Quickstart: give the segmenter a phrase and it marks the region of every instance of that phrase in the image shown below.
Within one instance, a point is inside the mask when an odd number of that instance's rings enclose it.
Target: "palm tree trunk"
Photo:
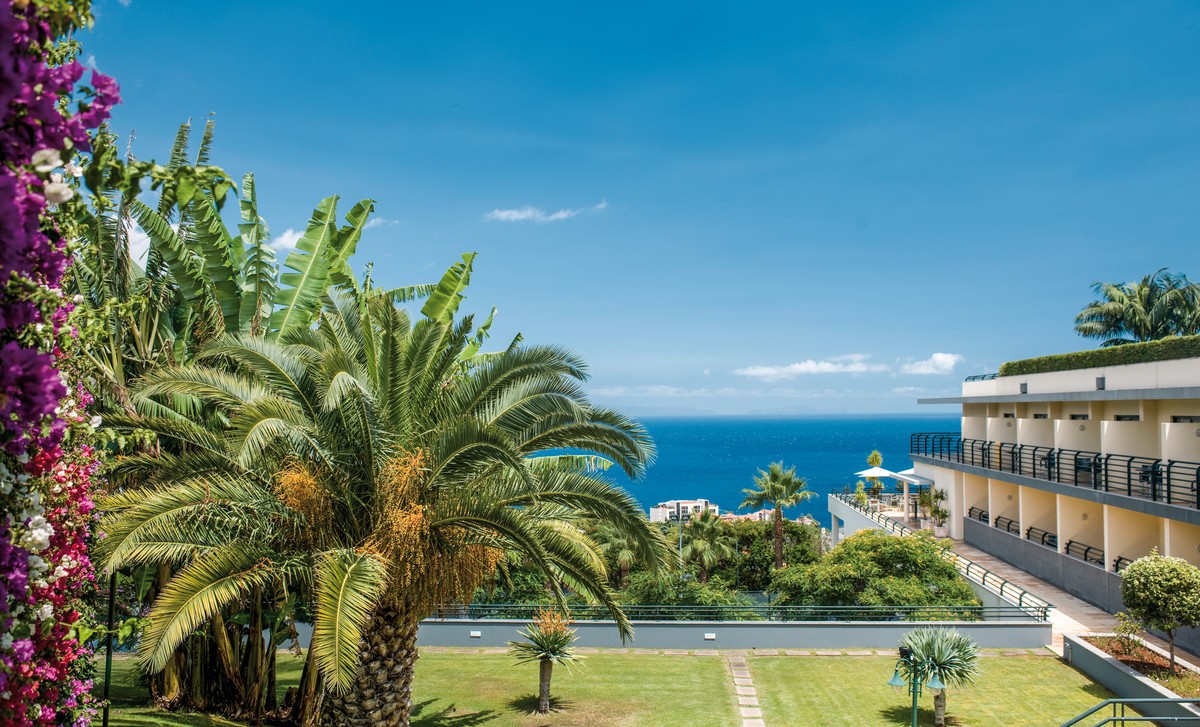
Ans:
[[[299,727],[315,727],[319,724],[321,712],[321,689],[322,685],[315,662],[315,653],[310,647],[307,651],[305,663],[295,701],[292,707],[292,722]]]
[[[944,689],[934,696],[934,727],[945,727],[946,705],[946,693]]]
[[[548,659],[542,659],[539,664],[539,699],[538,714],[548,714],[550,703],[550,693],[553,662]]]
[[[322,724],[331,727],[408,727],[412,705],[411,690],[415,662],[418,657],[416,643],[419,621],[415,614],[392,609],[377,610],[359,646],[359,671],[355,683],[343,694],[327,694],[324,700]]]
[[[705,563],[701,560],[700,565],[699,581],[702,583],[707,583],[709,575],[708,573],[708,569]]]
[[[774,513],[774,521],[773,525],[774,529],[774,546],[775,568],[779,569],[783,567],[783,518],[782,507],[776,505]]]

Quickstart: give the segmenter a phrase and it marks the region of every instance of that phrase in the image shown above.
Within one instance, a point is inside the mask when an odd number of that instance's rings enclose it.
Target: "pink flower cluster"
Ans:
[[[67,262],[51,206],[71,198],[74,191],[57,170],[73,153],[90,149],[88,131],[101,125],[118,99],[114,81],[93,71],[89,86],[80,85],[86,69],[74,60],[51,68],[42,52],[56,41],[36,2],[0,1],[0,422],[0,727],[23,725],[87,725],[91,718],[83,593],[92,586],[93,574],[86,547],[94,516],[91,496],[98,455],[87,445],[91,431],[84,412],[91,398],[80,389],[70,400],[57,365],[59,330],[65,318],[59,286]]]

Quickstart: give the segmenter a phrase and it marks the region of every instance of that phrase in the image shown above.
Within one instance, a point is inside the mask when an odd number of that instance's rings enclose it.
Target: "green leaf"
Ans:
[[[330,279],[335,285],[345,288],[353,288],[356,283],[352,270],[349,264],[349,258],[354,254],[358,242],[367,224],[369,216],[374,206],[374,200],[366,199],[356,204],[345,217],[350,224],[338,230],[335,247],[337,255],[330,262]]]
[[[193,205],[195,220],[192,238],[205,262],[205,267],[228,331],[237,331],[239,327],[239,313],[241,305],[241,292],[235,270],[240,264],[241,252],[233,242],[221,218],[214,208],[212,202],[202,196],[197,199]]]
[[[329,281],[330,259],[336,259],[334,250],[337,238],[336,213],[337,195],[323,199],[314,211],[304,234],[297,243],[296,249],[289,254],[284,263],[285,267],[292,272],[284,272],[281,278],[281,286],[276,302],[279,307],[271,315],[271,329],[274,334],[281,335],[293,329],[304,329],[310,326],[317,312]]]
[[[469,284],[473,261],[477,253],[472,252],[464,254],[461,262],[455,264],[448,269],[427,300],[421,311],[424,316],[437,322],[448,323],[452,321],[464,297],[463,292]]]
[[[360,638],[370,619],[385,584],[386,566],[371,556],[344,550],[328,552],[317,564],[315,597],[316,615],[311,643],[318,668],[325,676],[335,693],[344,693],[352,687],[359,666],[358,655]]]
[[[277,264],[274,249],[268,245],[269,231],[258,212],[254,178],[252,173],[247,173],[243,178],[243,196],[240,202],[242,221],[239,225],[239,244],[245,247],[246,251],[239,273],[239,285],[242,291],[240,303],[238,331],[256,335],[270,319],[277,291]]]
[[[203,299],[209,283],[205,269],[205,261],[194,251],[188,248],[175,230],[163,216],[140,201],[134,200],[129,203],[130,213],[150,238],[152,250],[166,263],[182,295],[185,306],[194,310]]]

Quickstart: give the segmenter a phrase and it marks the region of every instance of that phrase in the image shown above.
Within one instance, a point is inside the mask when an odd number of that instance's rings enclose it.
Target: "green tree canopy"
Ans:
[[[898,537],[875,530],[864,530],[849,537],[814,564],[786,569],[775,574],[771,587],[778,595],[778,603],[788,605],[843,606],[908,606],[941,608],[946,607],[979,606],[980,602],[969,585],[960,578],[954,565],[942,558],[938,541],[926,534]]]
[[[1179,628],[1200,626],[1200,569],[1180,558],[1160,556],[1155,549],[1150,555],[1137,559],[1122,571],[1122,595],[1125,611],[1139,621],[1148,629],[1161,631],[1167,635],[1169,645],[1171,670],[1175,671],[1175,637]]]

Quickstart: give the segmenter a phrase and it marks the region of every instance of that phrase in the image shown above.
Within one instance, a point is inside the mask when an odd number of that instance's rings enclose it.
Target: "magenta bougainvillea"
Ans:
[[[54,206],[72,198],[78,166],[76,155],[89,149],[89,133],[103,122],[118,99],[114,81],[93,71],[85,84],[85,68],[76,61],[47,62],[56,40],[54,29],[37,2],[0,0],[0,420],[0,726],[86,724],[90,721],[86,611],[81,600],[95,578],[86,551],[94,516],[91,495],[99,459],[88,443],[98,422],[86,413],[92,397],[58,369],[71,338],[61,327],[69,307],[61,299],[60,282],[68,260],[55,221]]]

